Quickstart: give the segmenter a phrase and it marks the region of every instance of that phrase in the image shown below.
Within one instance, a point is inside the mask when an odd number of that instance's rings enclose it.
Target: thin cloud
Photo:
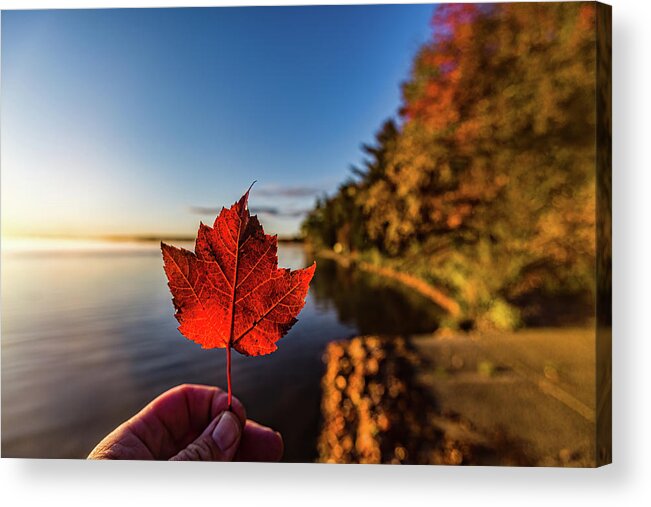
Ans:
[[[304,209],[298,209],[282,210],[276,207],[254,207],[250,209],[251,214],[255,214],[270,215],[278,217],[300,217],[305,215],[310,210]]]
[[[191,206],[189,209],[192,214],[203,215],[218,215],[221,211],[222,207],[211,207],[195,206]]]
[[[298,209],[282,210],[276,207],[254,207],[250,209],[250,213],[253,214],[269,215],[277,217],[283,217],[294,218],[301,217],[308,213],[309,209]],[[218,215],[222,209],[222,207],[216,207],[190,206],[190,212],[199,215],[209,215],[213,216]]]
[[[291,186],[271,185],[267,185],[256,190],[255,193],[260,196],[269,197],[285,197],[289,198],[308,197],[314,197],[324,192],[324,189],[318,187],[306,186]]]

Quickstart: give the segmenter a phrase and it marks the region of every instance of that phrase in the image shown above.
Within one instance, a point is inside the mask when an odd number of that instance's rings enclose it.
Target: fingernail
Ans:
[[[222,452],[225,452],[231,448],[237,441],[240,435],[240,427],[239,422],[234,414],[229,411],[225,411],[212,433],[212,437]]]

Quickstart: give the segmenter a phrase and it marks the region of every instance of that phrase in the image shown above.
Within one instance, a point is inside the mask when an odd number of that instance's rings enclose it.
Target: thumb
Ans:
[[[229,411],[224,411],[214,419],[199,437],[170,460],[181,461],[232,461],[238,449],[242,432],[241,423],[235,414]]]

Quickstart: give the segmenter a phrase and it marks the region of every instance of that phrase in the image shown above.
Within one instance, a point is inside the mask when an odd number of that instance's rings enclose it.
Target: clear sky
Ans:
[[[200,220],[211,223],[213,209],[233,203],[255,179],[249,207],[258,209],[267,231],[287,235],[298,231],[301,210],[311,207],[317,193],[330,192],[349,175],[349,165],[361,161],[360,143],[370,142],[383,120],[395,114],[400,102],[400,83],[407,78],[413,56],[429,35],[433,5],[307,7],[2,11],[1,120],[2,235],[193,235]]]

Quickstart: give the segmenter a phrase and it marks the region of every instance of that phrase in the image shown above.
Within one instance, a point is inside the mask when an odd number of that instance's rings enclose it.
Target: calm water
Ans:
[[[179,335],[157,245],[49,244],[9,245],[3,242],[2,270],[2,457],[84,458],[102,437],[160,393],[180,383],[225,384],[225,351],[203,349]],[[344,269],[330,261],[317,259],[317,271],[304,309],[291,332],[279,342],[279,350],[269,356],[249,358],[233,354],[234,394],[245,403],[249,416],[282,432],[285,440],[285,461],[313,461],[319,422],[321,356],[327,342],[362,333],[407,333],[432,331],[439,316],[428,302],[378,278]],[[281,245],[278,260],[282,267],[300,268],[312,262],[300,245]]]

